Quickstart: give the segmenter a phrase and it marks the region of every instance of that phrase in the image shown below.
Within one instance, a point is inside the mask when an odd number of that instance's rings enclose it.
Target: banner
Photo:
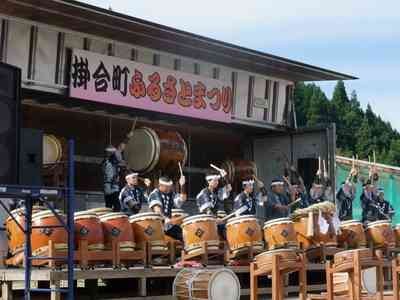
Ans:
[[[160,112],[189,117],[223,122],[227,123],[231,122],[232,100],[232,90],[230,84],[217,80],[149,65],[98,54],[74,48],[71,60],[71,76],[69,92],[71,97],[110,104],[118,105],[140,109]]]

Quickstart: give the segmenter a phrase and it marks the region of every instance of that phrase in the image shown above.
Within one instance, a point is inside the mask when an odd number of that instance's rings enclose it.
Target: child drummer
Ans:
[[[256,208],[258,204],[264,202],[263,198],[265,198],[267,194],[267,190],[265,189],[264,184],[260,181],[255,182],[254,178],[242,182],[243,191],[237,195],[234,201],[234,208],[236,216],[245,215],[256,215]],[[254,186],[256,184],[260,190],[259,194],[254,192]]]

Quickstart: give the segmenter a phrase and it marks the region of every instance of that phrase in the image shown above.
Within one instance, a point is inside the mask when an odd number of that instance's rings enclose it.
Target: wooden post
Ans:
[[[376,269],[377,275],[377,290],[378,294],[377,298],[380,300],[383,300],[384,298],[384,280],[383,265],[383,261],[380,257],[379,259],[379,264]]]
[[[208,265],[208,248],[207,241],[203,242],[202,243],[202,261],[204,265]]]
[[[256,263],[252,262],[250,265],[250,300],[257,300],[258,298],[258,276],[254,273],[256,273],[257,267]],[[396,300],[398,300],[397,298]]]
[[[327,300],[332,300],[334,299],[333,282],[333,274],[332,265],[330,261],[327,261],[326,264],[326,272],[327,290]]]
[[[395,257],[392,261],[392,273],[393,291],[393,300],[400,300],[399,295],[399,279],[397,257]]]
[[[55,289],[60,289],[60,281],[58,280],[51,280],[50,283],[50,289],[52,289],[51,294],[51,300],[61,300],[61,295],[59,291],[55,291]]]
[[[152,245],[150,241],[146,241],[147,247],[146,245],[147,253],[147,259],[148,265],[152,265],[153,261]]]
[[[48,256],[51,257],[55,257],[55,248],[54,244],[52,240],[49,240],[48,243]],[[49,268],[55,268],[56,264],[56,261],[52,259],[50,259],[48,264],[49,266]]]
[[[82,269],[87,269],[88,265],[88,257],[89,259],[88,250],[88,241],[85,239],[79,241],[79,247],[78,252],[80,257],[79,258],[79,263]]]
[[[306,263],[305,254],[299,254],[301,261],[301,268],[299,271],[299,294],[300,292],[299,299],[302,300],[306,300],[307,298],[307,276]]]
[[[2,300],[11,300],[13,299],[12,288],[12,282],[8,281],[3,281],[2,284]]]
[[[361,283],[361,273],[360,256],[358,251],[355,251],[354,255],[353,268],[353,300],[361,300],[361,292],[362,288]]]
[[[272,300],[281,300],[282,291],[280,291],[281,287],[280,280],[281,282],[279,267],[279,256],[277,255],[273,255],[272,260]]]
[[[169,255],[169,259],[170,265],[174,265],[175,264],[176,254],[176,250],[175,252],[176,246],[176,242],[174,241],[169,241],[168,243]]]

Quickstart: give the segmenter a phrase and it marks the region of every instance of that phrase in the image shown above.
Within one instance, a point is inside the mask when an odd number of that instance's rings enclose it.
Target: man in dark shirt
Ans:
[[[119,163],[117,158],[115,154],[117,150],[116,148],[110,145],[105,150],[105,157],[102,163],[103,181],[103,185],[105,202],[105,206],[112,209],[116,212],[120,211],[120,202],[118,198],[120,189],[119,182]]]
[[[362,208],[362,222],[371,221],[375,221],[377,212],[376,209],[377,196],[374,192],[375,189],[371,182],[372,181],[368,179],[363,185],[363,192],[360,197],[361,204]]]
[[[255,181],[251,179],[242,182],[243,190],[240,194],[237,195],[234,201],[234,209],[237,216],[244,215],[256,215],[256,206],[264,200],[260,198],[267,196],[267,192],[262,182],[258,182],[258,186],[261,192],[255,193],[254,189]]]
[[[284,181],[280,178],[275,178],[271,183],[271,190],[267,197],[266,206],[266,216],[267,220],[270,220],[279,218],[288,217],[290,211],[289,206],[289,200],[285,193]]]
[[[352,218],[352,206],[355,196],[356,191],[355,186],[351,181],[347,180],[344,182],[342,182],[342,184],[336,195],[338,214],[339,219],[343,221],[344,220],[351,220]]]
[[[377,219],[380,220],[391,220],[395,212],[393,208],[390,204],[385,198],[384,193],[384,189],[380,187],[377,191],[377,203],[376,201],[377,209]]]
[[[121,211],[125,213],[130,216],[139,213],[143,204],[147,202],[147,196],[145,192],[142,188],[138,186],[138,173],[130,172],[125,178],[127,183],[120,193],[119,198],[121,207]],[[144,181],[146,187],[150,187],[151,181],[147,177]]]

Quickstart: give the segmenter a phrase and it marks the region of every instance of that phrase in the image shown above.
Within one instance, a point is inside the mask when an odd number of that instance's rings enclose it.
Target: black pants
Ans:
[[[170,224],[166,224],[164,230],[165,234],[175,239],[175,240],[179,240],[179,241],[183,242],[183,236],[181,227],[177,225]]]
[[[114,212],[119,212],[121,209],[119,198],[119,194],[118,192],[114,192],[114,193],[106,195],[105,196],[105,206],[109,208],[112,208]]]
[[[226,240],[226,225],[224,224],[218,224],[217,227],[219,236],[224,240]]]

